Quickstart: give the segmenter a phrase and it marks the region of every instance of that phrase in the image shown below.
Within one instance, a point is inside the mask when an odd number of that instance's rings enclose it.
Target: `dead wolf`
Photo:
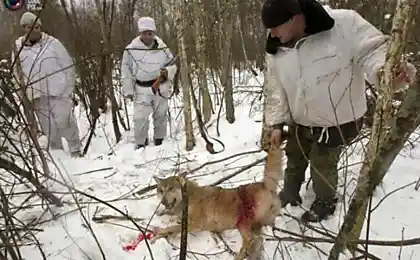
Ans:
[[[275,148],[268,151],[263,181],[244,185],[234,188],[226,188],[207,186],[200,186],[196,183],[190,180],[186,180],[184,176],[173,176],[163,179],[155,177],[157,184],[157,193],[166,209],[164,213],[169,213],[181,217],[183,202],[181,188],[181,183],[185,183],[188,196],[188,232],[208,231],[218,233],[226,230],[238,228],[242,238],[242,245],[238,254],[236,255],[235,260],[250,259],[258,259],[263,240],[261,236],[261,228],[266,225],[273,226],[276,218],[279,214],[281,204],[276,192],[278,182],[282,176],[282,152],[281,148]],[[174,225],[158,230],[151,242],[153,242],[157,239],[175,235],[181,233],[181,225]]]

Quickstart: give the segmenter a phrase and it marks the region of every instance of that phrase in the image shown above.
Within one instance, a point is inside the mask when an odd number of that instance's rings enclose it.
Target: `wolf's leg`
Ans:
[[[250,246],[248,249],[248,260],[262,260],[262,252],[264,239],[261,237],[261,233],[262,227],[260,224],[255,224],[257,225],[253,225],[252,229],[253,239],[251,242]]]
[[[166,238],[169,236],[175,235],[179,233],[181,233],[182,227],[181,225],[175,225],[162,229],[158,230],[157,232],[150,241],[150,243],[154,243],[155,242],[159,239],[162,238]]]
[[[167,237],[176,235],[181,233],[182,229],[182,225],[175,225],[162,229],[160,229],[156,234],[150,241],[152,243],[161,238],[167,238]],[[187,232],[196,232],[204,230],[192,224],[189,224],[187,230]]]
[[[240,227],[239,230],[240,233],[242,238],[242,245],[240,250],[238,254],[236,255],[235,260],[245,260],[248,255],[248,251],[252,243],[253,238],[253,234],[251,229],[252,228],[247,225],[247,226]]]
[[[161,216],[166,215],[172,216],[175,214],[172,211],[165,208],[160,208],[156,210],[156,214],[157,216]]]

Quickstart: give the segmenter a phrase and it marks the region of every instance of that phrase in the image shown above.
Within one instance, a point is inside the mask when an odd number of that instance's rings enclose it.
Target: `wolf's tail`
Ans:
[[[269,191],[276,192],[278,185],[279,180],[284,177],[283,176],[283,148],[278,147],[280,148],[271,148],[268,150],[268,154],[265,167],[263,181],[264,185]]]

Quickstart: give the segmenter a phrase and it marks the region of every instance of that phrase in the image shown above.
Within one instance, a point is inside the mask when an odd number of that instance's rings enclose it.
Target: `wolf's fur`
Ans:
[[[237,228],[240,232],[243,242],[240,250],[235,259],[254,259],[258,257],[263,241],[260,235],[262,226],[268,225],[273,226],[276,218],[280,210],[280,202],[276,192],[278,182],[282,176],[282,152],[280,148],[278,149],[270,149],[267,159],[263,181],[244,185],[235,188],[227,189],[218,187],[206,186],[200,186],[193,181],[185,180],[183,176],[175,176],[162,179],[155,177],[157,184],[157,192],[167,212],[181,217],[183,204],[180,178],[185,181],[188,197],[188,232],[206,231],[215,232],[220,232],[231,229]],[[181,232],[181,225],[174,225],[158,231],[152,242],[160,238],[175,235]]]

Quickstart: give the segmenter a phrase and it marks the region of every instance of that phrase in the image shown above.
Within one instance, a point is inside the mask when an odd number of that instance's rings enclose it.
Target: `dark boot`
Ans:
[[[51,148],[51,149],[56,150],[64,150],[62,143],[58,143],[50,142],[50,144],[49,144]]]
[[[154,142],[155,146],[163,145],[162,144],[164,139],[162,138],[158,138],[154,139]]]
[[[313,203],[309,211],[305,212],[302,216],[302,220],[306,222],[319,222],[326,219],[333,214],[336,208],[337,199],[335,198],[338,181],[338,172],[337,167],[342,147],[332,147],[317,143],[310,152],[311,166],[311,175],[313,182],[313,189],[316,195],[316,199]]]
[[[311,206],[310,210],[305,212],[301,217],[302,221],[307,222],[319,222],[326,219],[330,216],[334,214],[336,207],[337,202],[337,198],[335,198],[331,200],[324,200],[316,199]]]
[[[292,192],[287,192],[284,190],[283,190],[279,193],[279,197],[281,202],[281,207],[284,207],[288,205],[289,204],[291,204],[291,206],[297,206],[301,204],[302,204],[302,199],[298,191]]]
[[[135,146],[135,150],[139,150],[138,149],[146,147],[149,143],[148,139],[146,137],[145,143],[143,144],[138,144]]]
[[[76,152],[71,152],[71,157],[74,158],[82,158],[83,156],[83,154],[79,151],[74,151]]]

